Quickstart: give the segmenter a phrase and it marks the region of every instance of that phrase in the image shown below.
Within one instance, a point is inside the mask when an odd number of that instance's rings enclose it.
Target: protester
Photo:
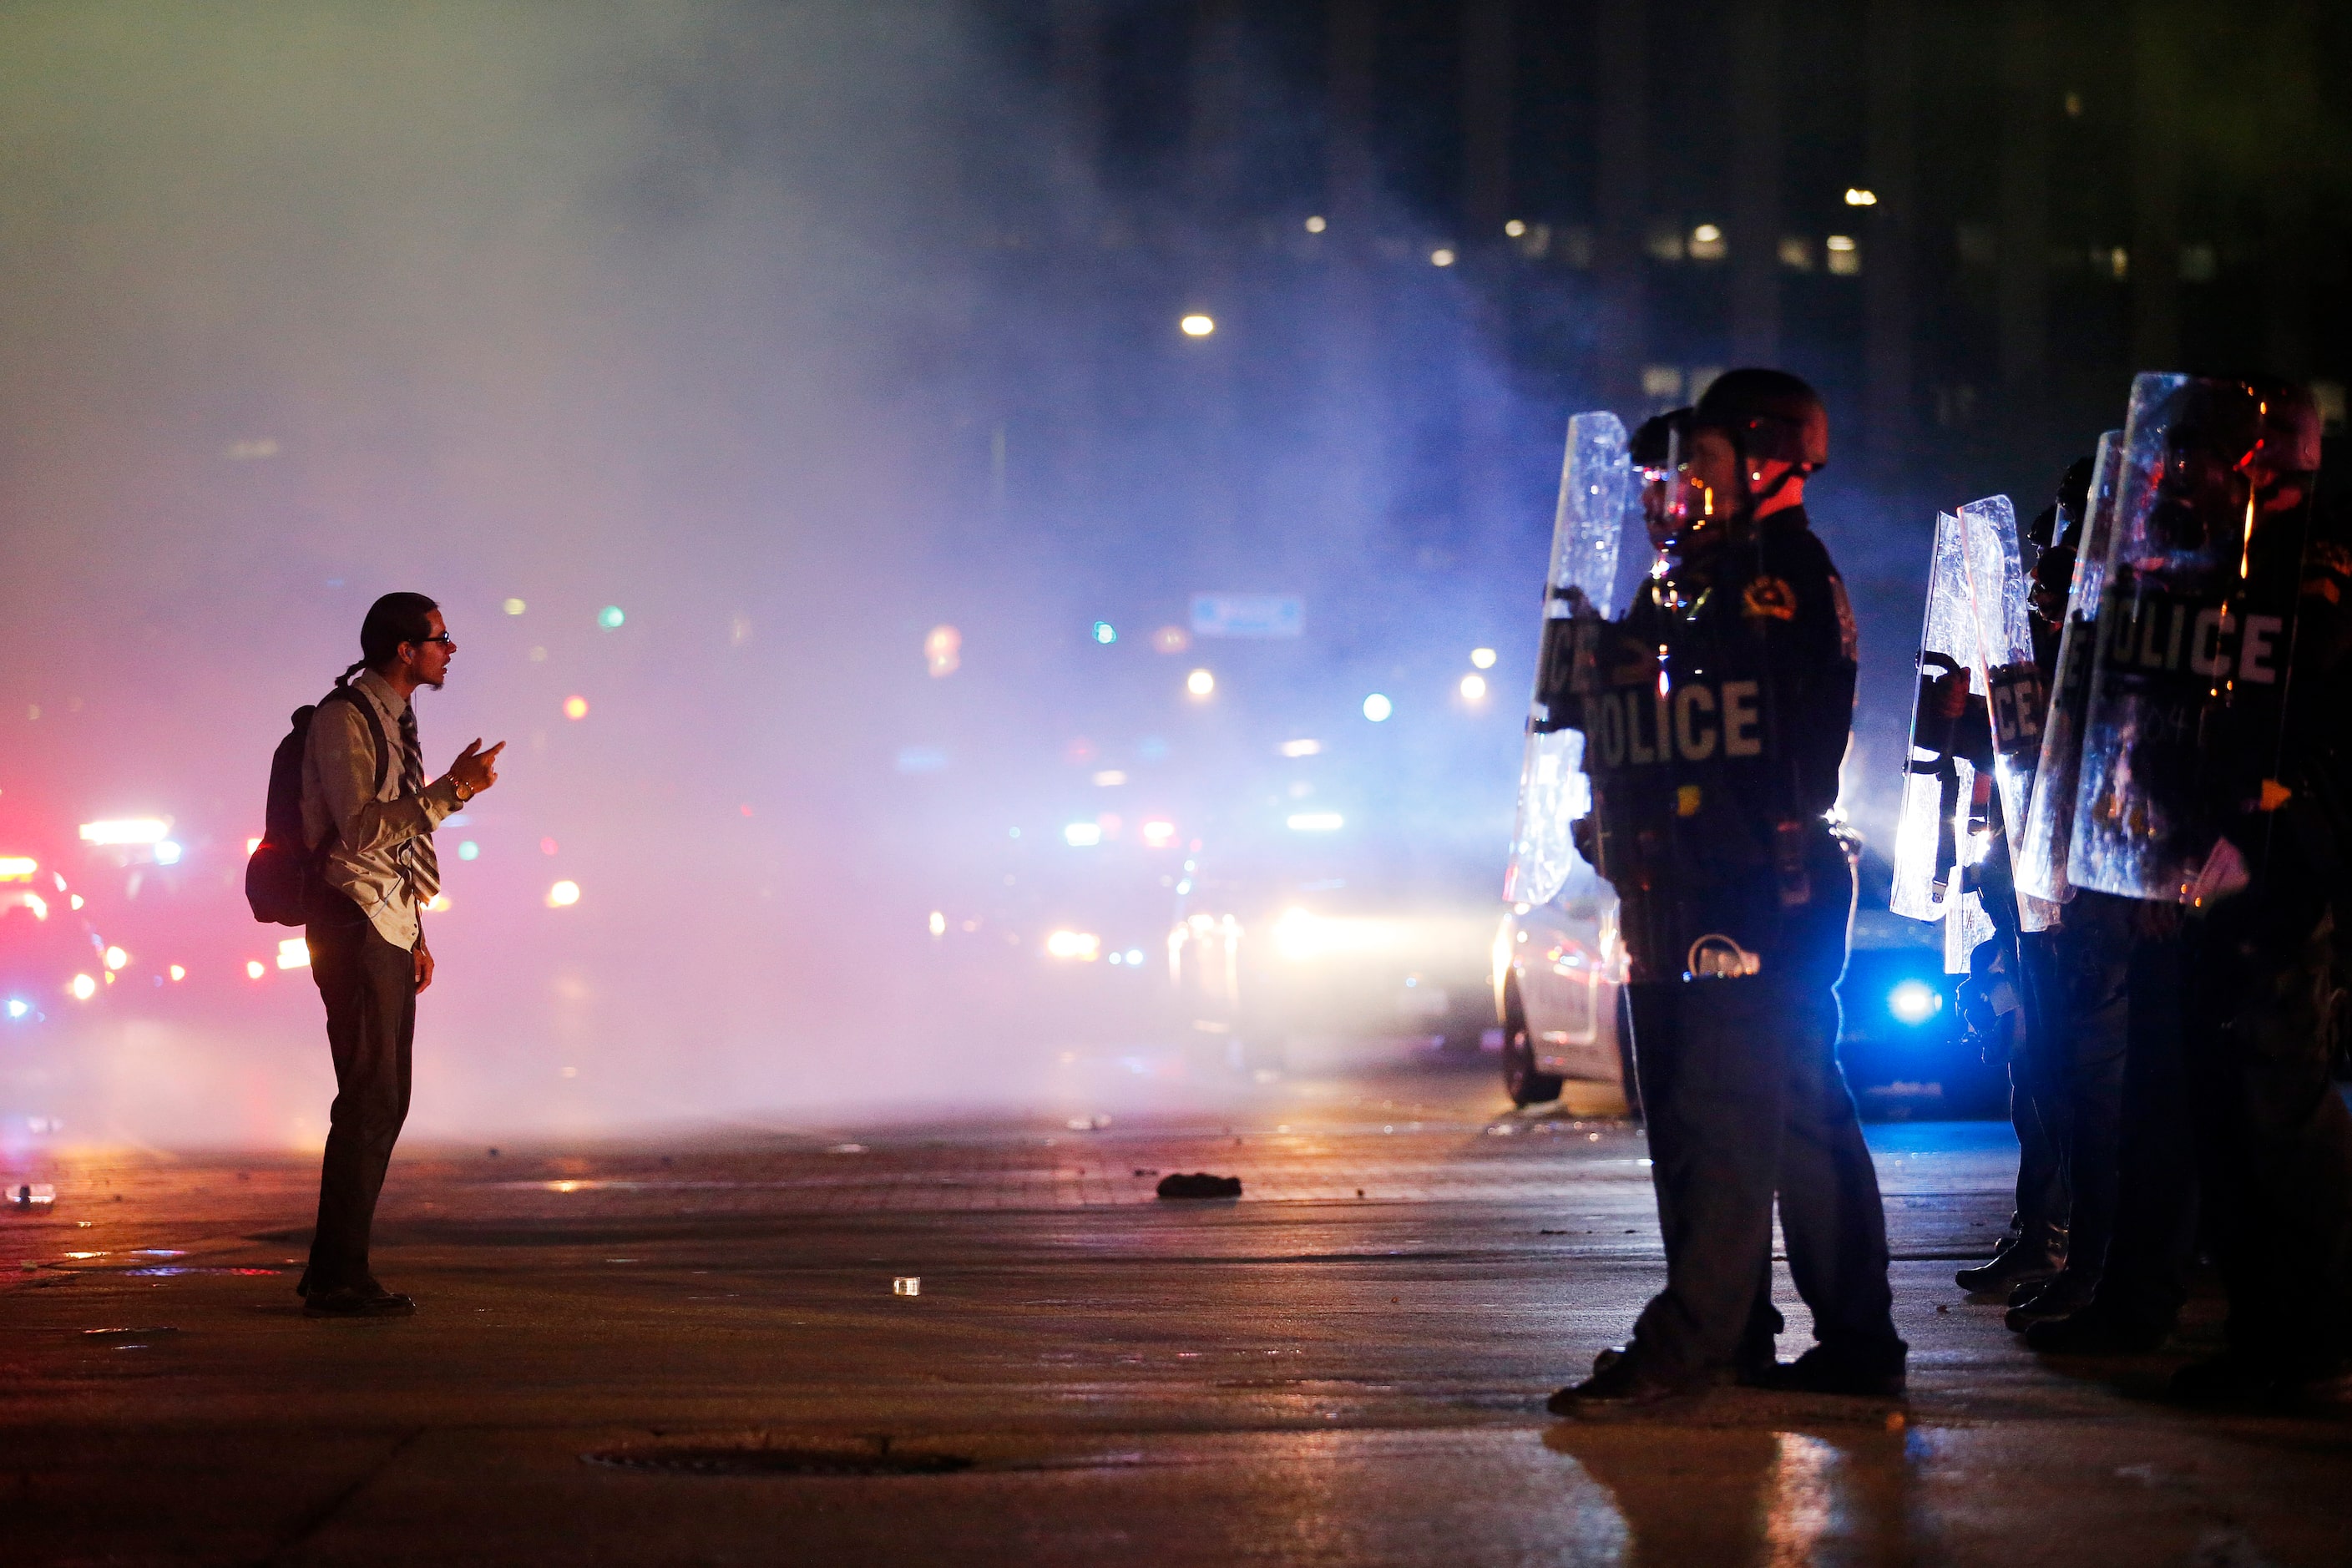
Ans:
[[[425,783],[412,699],[420,689],[441,689],[456,648],[437,605],[421,595],[394,592],[376,600],[362,621],[362,660],[346,670],[310,719],[302,773],[304,841],[313,857],[306,932],[313,975],[322,998],[338,1087],[323,1159],[316,1229],[307,1268],[298,1287],[310,1316],[394,1316],[414,1312],[412,1298],[383,1288],[369,1270],[373,1212],[409,1102],[415,997],[432,983],[436,963],[425,939],[420,913],[440,887],[432,835],[436,825],[497,780],[496,760],[504,742],[485,751],[478,738],[436,781]]]

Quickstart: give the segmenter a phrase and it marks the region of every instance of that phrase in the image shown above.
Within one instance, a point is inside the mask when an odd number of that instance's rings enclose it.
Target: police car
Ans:
[[[1622,1113],[1631,1101],[1630,1042],[1622,1038],[1620,1001],[1625,976],[1625,952],[1618,933],[1616,900],[1606,885],[1587,870],[1547,903],[1511,905],[1494,940],[1490,983],[1501,1030],[1504,1087],[1515,1104],[1522,1106],[1559,1099],[1570,1083],[1579,1109],[1595,1114]]]

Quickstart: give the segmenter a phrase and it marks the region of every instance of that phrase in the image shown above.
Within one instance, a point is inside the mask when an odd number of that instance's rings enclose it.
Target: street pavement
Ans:
[[[2352,1561],[2352,1426],[2323,1418],[2184,1412],[2158,1397],[2170,1367],[2217,1341],[2219,1303],[2201,1298],[2171,1352],[2114,1364],[2039,1363],[1950,1277],[2000,1232],[2015,1151],[1998,1123],[1885,1124],[1871,1130],[1890,1216],[1898,1322],[1914,1348],[1906,1404],[1724,1392],[1672,1418],[1559,1422],[1542,1401],[1622,1334],[1664,1273],[1642,1136],[1622,1122],[1507,1110],[1490,1068],[1396,1055],[1158,1108],[814,1128],[734,1127],[560,1145],[411,1149],[395,1162],[378,1229],[377,1273],[421,1302],[409,1321],[310,1321],[293,1293],[316,1170],[310,1157],[106,1152],[14,1158],[10,1179],[55,1183],[53,1207],[0,1215],[0,1562],[12,1563],[1662,1563],[2316,1564]],[[1239,1174],[1238,1203],[1155,1199],[1162,1173]],[[1781,1272],[1789,1357],[1806,1343],[1806,1317]]]

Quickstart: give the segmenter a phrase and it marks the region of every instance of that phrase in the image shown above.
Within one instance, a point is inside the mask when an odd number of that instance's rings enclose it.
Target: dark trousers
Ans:
[[[2352,1119],[2330,1076],[2324,1017],[2331,980],[2334,920],[2316,900],[2258,905],[2250,892],[2187,924],[2187,1063],[2199,1130],[2199,1167],[2230,1306],[2228,1338],[2232,1350],[2291,1373],[2327,1370],[2352,1353]]]
[[[1833,984],[1818,972],[1770,969],[1751,978],[1658,983],[1636,988],[1635,1049],[1668,1268],[1667,1287],[1643,1309],[1633,1335],[1635,1352],[1668,1377],[1698,1376],[1768,1356],[1780,1321],[1769,1301],[1772,1215],[1776,1193],[1794,1284],[1814,1316],[1816,1337],[1830,1352],[1873,1370],[1900,1370],[1906,1348],[1893,1327],[1884,1215],[1874,1172],[1835,1053],[1840,1017]]]
[[[2020,937],[2025,998],[2025,1035],[2021,1076],[2030,1085],[2042,1135],[2053,1144],[2062,1165],[2063,1205],[2049,1215],[2065,1240],[2067,1271],[2095,1283],[2107,1262],[2120,1199],[2120,1153],[2124,1122],[2127,1047],[2136,1014],[2132,978],[2135,907],[2127,900],[2084,890],[2067,907],[2060,929]]]
[[[414,954],[384,940],[352,900],[329,889],[315,900],[306,932],[313,975],[322,997],[338,1088],[323,1158],[317,1222],[307,1276],[313,1292],[360,1283],[368,1279],[371,1226],[390,1158],[409,1106],[415,1001]]]
[[[2067,1182],[2065,1100],[2062,1087],[2050,1071],[2050,1058],[2030,1002],[2005,1016],[2008,1027],[2010,1111],[2021,1152],[2011,1225],[2025,1247],[2063,1251],[2073,1197]],[[2030,968],[2028,984],[2020,989],[2031,994]]]
[[[2114,1232],[2094,1303],[2101,1313],[2160,1333],[2169,1331],[2186,1300],[2194,1259],[2199,1205],[2195,1125],[2184,1049],[2181,946],[2178,939],[2141,937],[2135,941],[2128,965],[2129,1020],[2123,1078],[2118,1191]]]

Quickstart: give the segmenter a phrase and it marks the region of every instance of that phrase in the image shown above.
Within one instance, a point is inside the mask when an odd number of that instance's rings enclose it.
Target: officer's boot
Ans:
[[[2021,1284],[2049,1279],[2057,1274],[2064,1262],[2066,1237],[2063,1228],[2042,1225],[2021,1236],[2006,1237],[1987,1263],[1958,1271],[1954,1279],[1960,1287],[1972,1293],[2006,1293]]]

